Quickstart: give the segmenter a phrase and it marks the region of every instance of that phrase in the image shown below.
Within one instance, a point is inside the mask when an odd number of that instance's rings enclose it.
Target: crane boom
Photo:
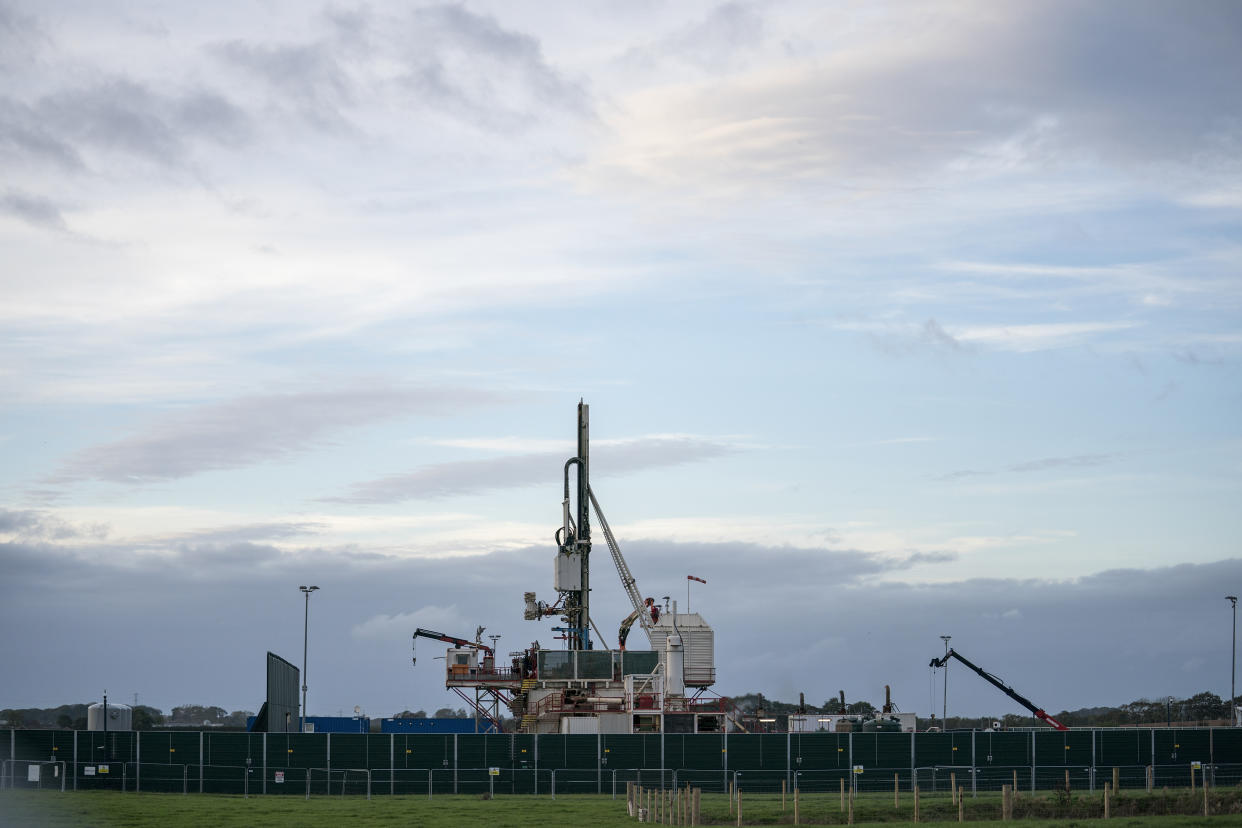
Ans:
[[[940,668],[946,666],[950,658],[955,658],[1030,711],[1037,717],[1056,729],[1064,731],[1069,729],[1043,710],[992,674],[979,667],[953,649],[949,649],[945,656],[941,658],[935,658],[930,662],[929,667]]]
[[[623,557],[613,534],[601,510],[593,490],[588,488],[587,493],[592,507],[593,507],[624,588],[631,602],[634,611],[650,643],[651,640],[651,627],[650,614],[646,611],[643,600],[636,586],[635,578],[630,571]]]
[[[413,638],[423,637],[450,643],[460,647],[470,647],[483,651],[488,658],[494,657],[493,649],[478,642],[447,635],[439,632],[419,628],[413,633]]]

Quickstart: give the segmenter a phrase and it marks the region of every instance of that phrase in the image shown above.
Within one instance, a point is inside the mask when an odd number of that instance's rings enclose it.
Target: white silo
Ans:
[[[87,710],[87,729],[91,731],[127,731],[132,730],[132,710],[129,705],[108,703],[106,707],[106,728],[105,723],[105,705],[101,703],[96,703],[89,706]]]

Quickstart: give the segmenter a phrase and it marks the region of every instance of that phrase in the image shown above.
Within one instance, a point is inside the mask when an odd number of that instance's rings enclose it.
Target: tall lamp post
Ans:
[[[302,712],[300,728],[301,732],[305,732],[307,682],[307,649],[308,633],[309,599],[311,593],[319,589],[318,585],[306,586],[299,586],[305,597],[304,626],[304,651],[302,669]]]
[[[944,667],[944,687],[942,717],[941,729],[947,729],[947,690],[948,662],[947,657],[949,650],[949,641],[952,637],[948,635],[942,635],[941,637],[945,645],[945,653],[946,657]]]
[[[1237,725],[1237,717],[1235,704],[1236,692],[1236,642],[1237,596],[1226,596],[1226,600],[1230,601],[1232,605],[1233,625],[1231,663],[1231,691],[1229,705],[1230,717],[1231,725]]]

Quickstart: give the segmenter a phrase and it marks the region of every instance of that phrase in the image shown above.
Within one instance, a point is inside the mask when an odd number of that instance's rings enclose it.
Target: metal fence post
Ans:
[[[972,798],[977,797],[977,788],[976,784],[977,776],[976,741],[976,737],[977,731],[972,728],[971,735],[971,770],[972,792]]]
[[[556,776],[556,771],[554,768],[551,772],[551,797],[554,801],[556,797],[556,786],[555,782]]]
[[[267,757],[268,753],[267,748],[267,733],[264,731],[262,741],[262,770],[263,776],[261,788],[261,793],[266,794],[267,780],[268,775],[267,766]]]
[[[203,755],[204,739],[204,735],[201,730],[199,733],[199,758],[198,762],[199,772],[199,792],[201,795],[204,791],[204,759]]]
[[[1031,733],[1031,791],[1033,795],[1036,790],[1036,731],[1032,730]]]
[[[141,731],[135,731],[136,753],[136,779],[135,792],[138,793],[141,791]]]
[[[74,770],[73,789],[76,793],[78,789],[78,745],[79,731],[74,730],[73,735],[73,762]]]
[[[1089,773],[1089,789],[1092,794],[1095,790],[1095,783],[1097,762],[1096,749],[1096,735],[1097,731],[1093,728],[1091,732],[1092,736],[1092,748],[1091,767]]]
[[[457,734],[453,734],[453,793],[458,795],[458,738]]]
[[[395,795],[395,733],[390,733],[390,796]]]

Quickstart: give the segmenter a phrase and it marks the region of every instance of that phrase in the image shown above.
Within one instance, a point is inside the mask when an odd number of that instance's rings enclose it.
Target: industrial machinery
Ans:
[[[950,658],[955,658],[1030,711],[1037,717],[1055,729],[1064,731],[1069,729],[1019,693],[996,676],[986,671],[959,654],[952,648],[943,657],[932,659],[929,666],[933,668],[941,668],[946,666]]]
[[[452,690],[473,708],[477,715],[491,722],[498,731],[503,732],[500,709],[512,704],[512,694],[520,685],[520,676],[516,676],[512,670],[496,668],[493,648],[483,644],[481,640],[484,627],[478,626],[474,641],[422,628],[417,628],[412,637],[415,651],[412,663],[417,664],[417,639],[421,637],[453,644],[446,652],[446,687]],[[474,690],[473,699],[465,692],[466,687]]]
[[[563,470],[562,522],[554,534],[553,586],[559,597],[550,603],[537,600],[535,592],[524,592],[524,618],[532,621],[555,615],[562,624],[552,628],[565,649],[544,649],[536,640],[528,649],[514,653],[511,667],[497,667],[492,651],[477,636],[474,642],[420,629],[415,634],[455,644],[447,652],[446,685],[464,698],[463,688],[471,687],[493,704],[506,704],[524,732],[550,733],[719,732],[729,727],[728,700],[704,694],[715,681],[714,632],[698,613],[678,613],[675,600],[662,611],[652,598],[643,598],[589,482],[589,407],[580,401],[577,419],[577,454],[566,461]],[[606,649],[606,639],[590,615],[592,530],[592,511],[605,541],[633,611],[619,625],[617,649]],[[637,650],[624,646],[633,624],[639,623],[651,649]]]

